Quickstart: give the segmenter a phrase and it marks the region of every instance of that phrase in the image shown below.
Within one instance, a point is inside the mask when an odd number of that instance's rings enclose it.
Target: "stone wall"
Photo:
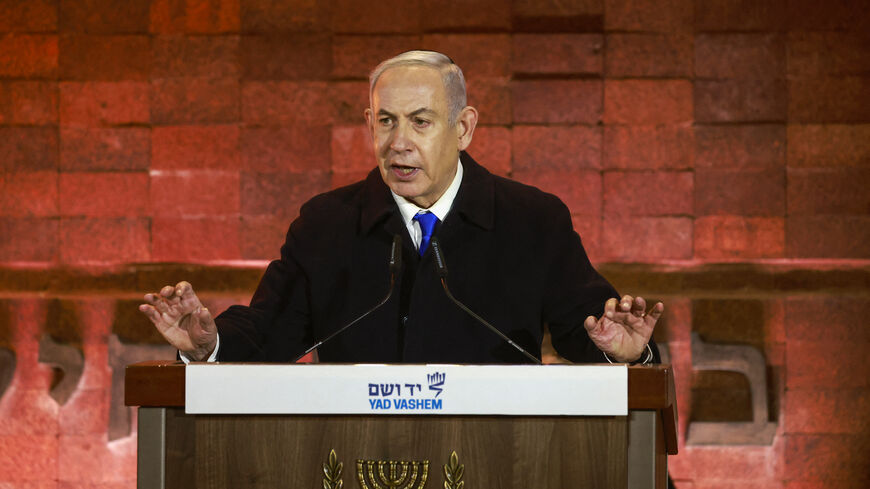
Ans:
[[[446,51],[463,68],[469,81],[469,101],[482,115],[469,152],[492,171],[556,193],[569,207],[592,260],[620,290],[667,300],[668,311],[656,333],[676,371],[680,418],[680,454],[669,461],[678,488],[777,487],[800,489],[870,485],[870,368],[865,360],[870,338],[862,313],[870,308],[870,125],[870,17],[864,2],[800,0],[496,0],[359,2],[348,0],[0,0],[0,488],[135,487],[135,420],[120,402],[119,373],[126,362],[174,355],[134,309],[143,293],[182,279],[193,281],[213,310],[249,298],[267,260],[275,257],[289,222],[309,196],[359,179],[374,166],[361,112],[367,105],[367,73],[380,59],[417,47]]]

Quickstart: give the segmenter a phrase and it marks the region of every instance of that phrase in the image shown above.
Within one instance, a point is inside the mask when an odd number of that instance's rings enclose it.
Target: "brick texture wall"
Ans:
[[[844,0],[414,0],[367,2],[348,0],[0,0],[0,488],[132,488],[135,484],[135,422],[119,403],[118,376],[125,361],[170,355],[134,309],[140,294],[183,278],[199,283],[212,309],[248,298],[265,261],[274,257],[300,204],[315,194],[357,180],[373,167],[370,143],[361,121],[367,102],[367,73],[380,59],[417,47],[444,51],[464,68],[471,102],[482,115],[469,152],[492,171],[554,192],[568,204],[591,258],[620,289],[668,299],[668,314],[657,332],[678,374],[681,455],[671,458],[671,473],[680,489],[743,487],[803,489],[870,486],[870,369],[866,360],[870,338],[863,313],[870,308],[870,79],[870,15],[865,2]],[[741,377],[701,373],[692,354],[692,332],[708,344],[742,345],[762,351],[774,440],[768,443],[688,444],[690,423],[700,421],[744,422],[750,400]],[[626,228],[644,237],[626,241]]]

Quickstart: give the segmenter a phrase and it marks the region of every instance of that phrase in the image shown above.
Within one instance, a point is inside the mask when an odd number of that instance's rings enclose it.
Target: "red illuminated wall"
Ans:
[[[365,3],[348,0],[0,0],[0,488],[135,487],[135,422],[121,404],[123,364],[148,358],[172,358],[173,354],[134,309],[143,293],[182,279],[191,280],[214,310],[249,297],[266,260],[273,258],[299,205],[314,194],[353,181],[374,167],[361,114],[367,103],[367,73],[379,60],[417,46],[444,51],[463,67],[481,121],[469,152],[491,170],[558,194],[568,205],[592,259],[621,290],[665,299],[669,311],[656,333],[676,371],[680,418],[680,455],[669,459],[677,488],[861,488],[870,486],[870,334],[866,319],[870,304],[870,22],[866,2],[802,0],[517,0],[445,1],[383,0]],[[749,376],[703,368],[709,346],[750,348],[763,354],[763,363]],[[753,419],[751,389],[762,386],[772,438],[750,443],[728,430]],[[719,422],[716,443],[690,441],[692,425]]]

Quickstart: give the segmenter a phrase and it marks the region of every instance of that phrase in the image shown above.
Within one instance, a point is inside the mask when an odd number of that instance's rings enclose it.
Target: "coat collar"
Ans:
[[[494,176],[463,151],[460,156],[464,171],[462,182],[448,217],[454,214],[459,215],[480,227],[488,230],[492,229],[494,221]],[[382,180],[379,169],[375,168],[368,175],[363,183],[364,191],[362,196],[361,209],[360,231],[364,234],[369,233],[375,225],[394,215],[401,224],[398,208],[387,186]]]

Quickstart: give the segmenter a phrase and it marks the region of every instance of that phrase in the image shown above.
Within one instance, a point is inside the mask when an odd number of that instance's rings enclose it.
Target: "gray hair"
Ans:
[[[375,85],[382,74],[388,69],[403,66],[424,66],[436,69],[441,73],[444,86],[446,91],[448,108],[448,121],[451,126],[455,124],[462,109],[467,105],[466,86],[464,76],[461,69],[447,56],[439,52],[422,50],[415,50],[402,53],[380,63],[370,74],[370,107],[372,103],[372,98]]]

